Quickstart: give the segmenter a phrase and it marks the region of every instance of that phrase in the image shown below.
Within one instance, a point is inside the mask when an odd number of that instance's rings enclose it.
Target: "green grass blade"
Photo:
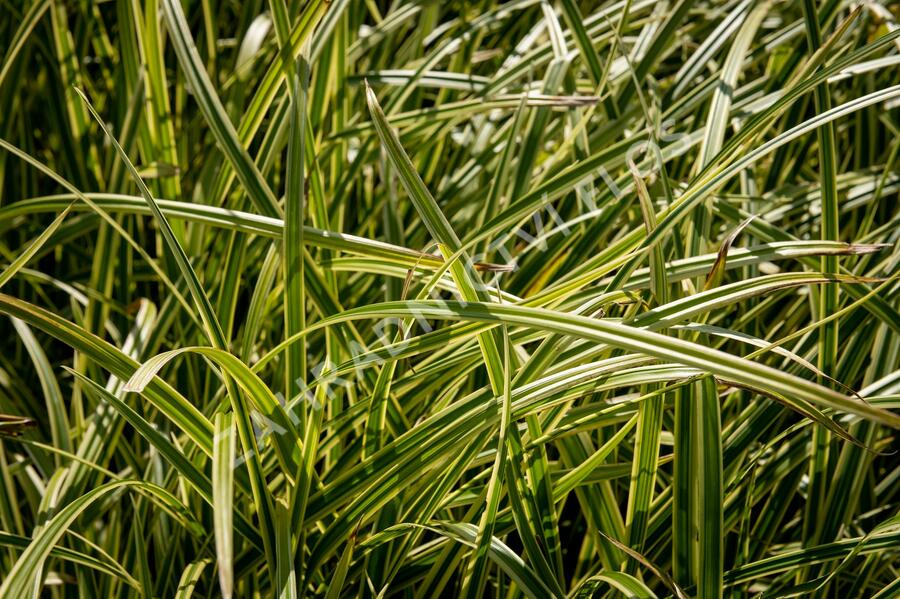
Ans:
[[[206,566],[212,561],[208,559],[201,559],[190,563],[185,568],[179,580],[177,588],[176,599],[189,599],[193,596],[194,590],[200,579]]]
[[[220,412],[215,415],[214,424],[213,467],[212,486],[214,513],[214,531],[219,581],[220,589],[223,597],[231,597],[233,590],[233,552],[233,525],[232,521],[234,489],[233,474],[233,467],[235,459],[235,447],[233,419],[232,415]]]
[[[23,268],[34,255],[39,252],[46,242],[56,231],[63,222],[69,213],[71,206],[69,206],[59,214],[49,226],[36,238],[30,243],[28,247],[17,256],[15,260],[0,273],[0,288],[12,278],[17,272]]]
[[[461,592],[465,596],[481,594],[485,581],[487,557],[493,537],[493,529],[499,505],[506,459],[507,459],[507,443],[506,438],[510,424],[511,400],[510,345],[507,331],[503,329],[503,342],[504,386],[503,399],[500,409],[500,426],[497,442],[496,454],[488,484],[484,510],[480,517],[478,531],[475,541],[475,549],[469,561]]]
[[[276,217],[282,215],[282,210],[258,169],[241,143],[233,125],[206,72],[192,38],[179,0],[162,0],[163,12],[170,34],[170,39],[177,55],[179,63],[205,117],[219,145],[231,164],[257,210],[265,216]]]

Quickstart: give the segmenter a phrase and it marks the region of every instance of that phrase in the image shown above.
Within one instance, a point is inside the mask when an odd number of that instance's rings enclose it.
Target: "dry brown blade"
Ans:
[[[893,247],[893,244],[889,243],[859,244],[855,243],[848,243],[844,253],[847,255],[862,255],[875,253],[887,248]]]
[[[34,428],[38,425],[34,419],[24,416],[17,416],[4,414],[0,414],[0,436],[17,437],[24,433],[26,429]]]
[[[708,274],[704,283],[704,290],[708,290],[718,284],[725,267],[729,250],[739,234],[752,222],[756,215],[751,215],[737,226],[723,241],[721,245],[716,259]]]
[[[502,265],[500,264],[476,262],[474,265],[475,269],[482,272],[511,272],[515,270],[515,266],[511,264],[506,264]]]

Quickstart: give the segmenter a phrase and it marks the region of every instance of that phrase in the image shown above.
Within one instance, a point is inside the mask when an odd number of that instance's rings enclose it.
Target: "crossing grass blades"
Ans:
[[[844,1],[656,0],[359,1],[11,0],[0,14],[0,570],[0,597],[139,597],[896,597],[900,591],[900,462],[897,457],[900,401],[900,168],[900,9],[893,3]]]

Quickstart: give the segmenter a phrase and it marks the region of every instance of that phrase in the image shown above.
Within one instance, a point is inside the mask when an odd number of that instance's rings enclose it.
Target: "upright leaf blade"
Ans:
[[[234,491],[233,472],[235,460],[235,445],[233,419],[232,414],[219,412],[214,417],[213,471],[212,484],[214,515],[214,529],[219,583],[222,596],[229,599],[232,595],[234,574],[233,567],[233,556],[234,552],[232,516]]]

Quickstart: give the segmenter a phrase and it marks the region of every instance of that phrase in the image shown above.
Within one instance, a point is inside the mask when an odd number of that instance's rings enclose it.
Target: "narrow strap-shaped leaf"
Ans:
[[[381,447],[384,434],[384,421],[390,394],[391,382],[397,366],[397,360],[383,363],[373,388],[363,441],[364,456],[373,454]],[[453,261],[458,260],[461,254],[456,254],[444,261],[443,265],[433,274],[417,295],[416,299],[425,299],[435,288],[449,269]],[[395,336],[395,343],[401,343],[413,321],[409,320],[401,323]],[[362,355],[353,357],[357,364],[361,364]],[[411,276],[413,271],[409,270],[407,275]]]
[[[93,504],[113,492],[122,488],[131,487],[154,496],[173,505],[182,505],[167,492],[156,485],[141,481],[115,481],[98,486],[60,509],[41,529],[38,535],[34,538],[9,571],[0,587],[0,597],[26,597],[26,591],[34,580],[34,575],[38,572],[53,549],[76,518]]]
[[[575,0],[561,0],[560,4],[567,24],[572,31],[575,42],[588,68],[592,83],[596,86],[600,85],[604,78],[603,72],[604,70],[598,55],[584,26],[584,20]]]
[[[605,572],[591,576],[580,583],[573,596],[579,599],[587,599],[594,596],[601,589],[603,584],[607,584],[617,592],[630,599],[653,599],[657,597],[645,584],[635,577],[621,572]]]
[[[0,138],[0,147],[15,155],[54,180],[70,192],[73,197],[81,201],[85,207],[95,211],[109,226],[127,241],[129,245],[141,256],[160,278],[176,299],[184,306],[191,317],[195,318],[186,301],[179,290],[166,274],[139,243],[109,214],[70,182],[52,169],[32,156]],[[78,210],[80,203],[74,202],[69,205],[71,210]],[[146,202],[140,198],[136,198],[144,208],[146,208]],[[64,205],[59,208],[64,209]]]
[[[76,90],[128,169],[156,220],[166,244],[187,284],[205,327],[206,332],[211,344],[216,347],[226,347],[226,341],[211,304],[184,250],[176,237],[166,217],[161,211],[147,186],[121,146],[108,129],[104,121],[96,112],[84,93],[80,90]]]
[[[156,199],[156,204],[168,218],[206,224],[210,226],[239,231],[274,239],[281,239],[284,235],[284,221],[279,218],[270,218],[241,211],[180,201]],[[439,268],[443,262],[440,257],[382,241],[351,234],[319,229],[308,225],[304,227],[304,241],[308,246],[373,257],[380,256],[408,266],[416,265],[431,268]],[[68,194],[40,197],[0,206],[0,223],[20,215],[63,210],[76,198],[117,213],[153,214],[142,197],[119,194],[96,193],[78,194]],[[473,267],[479,271],[501,271],[510,269],[501,265],[476,262]],[[76,203],[72,206],[71,211],[83,211],[92,207]],[[0,140],[0,146],[13,150],[6,143]]]
[[[825,487],[830,477],[830,435],[826,428],[815,427],[813,432],[812,453],[809,465],[809,483],[803,533],[804,544],[812,544],[818,542],[825,517],[827,491]],[[824,121],[816,130],[818,142],[819,181],[821,188],[821,216],[820,238],[840,240],[840,216],[837,183],[837,160],[834,122]],[[819,330],[818,367],[827,372],[832,372],[838,360],[839,332],[839,320],[823,322]],[[815,53],[822,44],[822,35],[816,3],[811,0],[805,0],[802,4],[808,47]],[[827,285],[812,297],[818,299],[818,313],[821,318],[839,309],[839,287]],[[824,81],[814,89],[815,112],[818,116],[828,112],[832,107],[828,81]],[[839,268],[837,257],[824,255],[821,259],[821,270],[826,273],[837,273]],[[800,582],[806,578],[806,574],[800,574]]]
[[[86,331],[82,328],[47,310],[0,293],[0,312],[16,317],[41,330],[69,346],[88,355],[91,359],[113,374],[122,379],[128,379],[140,366],[131,358],[106,341]],[[152,381],[144,391],[145,396],[168,418],[172,419],[187,436],[207,455],[212,454],[212,425],[196,407],[162,381]]]
[[[69,426],[66,405],[57,380],[46,354],[31,330],[26,323],[16,318],[12,318],[13,325],[24,344],[36,368],[41,387],[45,397],[45,403],[50,422],[51,438],[55,447],[65,451],[70,451],[72,447],[69,434]]]
[[[188,485],[210,506],[214,505],[212,483],[206,474],[196,467],[183,453],[180,449],[154,426],[121,399],[94,381],[68,368],[70,373],[79,378],[96,397],[108,402],[155,450],[159,452]],[[241,513],[237,511],[235,527],[241,535],[259,550],[264,550],[258,533],[251,524]],[[245,493],[250,493],[245,489]]]
[[[255,207],[261,214],[272,217],[281,216],[282,210],[259,170],[240,141],[233,125],[206,72],[195,46],[182,9],[180,0],[162,0],[163,12],[170,34],[170,38],[180,65],[188,81],[202,112],[214,135],[219,146],[225,154]]]
[[[697,588],[699,597],[721,597],[723,585],[724,545],[723,507],[724,499],[723,489],[721,423],[718,393],[713,377],[704,377],[692,386],[693,393],[691,409],[693,416],[690,442],[692,446],[695,464],[692,470],[697,479],[692,486],[698,494],[693,504],[695,527],[698,533]]]
[[[187,353],[194,353],[204,356],[215,363],[246,392],[256,410],[263,416],[277,454],[286,476],[292,479],[294,465],[299,462],[300,442],[294,423],[271,391],[259,377],[237,358],[228,352],[208,347],[185,347],[160,354],[149,359],[135,371],[124,387],[125,391],[142,392],[162,368],[174,358]]]
[[[22,48],[28,40],[30,36],[44,14],[51,5],[51,0],[41,0],[31,4],[27,12],[23,17],[16,32],[3,57],[3,64],[0,70],[0,86],[1,88]]]
[[[329,584],[325,599],[338,599],[341,595],[344,585],[352,560],[354,547],[356,542],[356,533],[350,536],[338,562],[331,580]]]
[[[509,178],[511,171],[510,165],[514,156],[514,150],[518,144],[518,138],[525,121],[527,98],[524,94],[517,107],[501,154],[496,173],[491,183],[487,198],[478,220],[479,225],[483,224],[485,219],[496,213],[501,204],[502,197],[507,191]]]
[[[54,220],[47,228],[30,243],[28,247],[17,256],[14,261],[0,273],[0,288],[13,277],[41,249],[49,238],[54,234],[70,212],[72,206],[70,203]]]
[[[654,493],[659,457],[659,440],[662,428],[663,408],[664,404],[662,395],[649,398],[641,403],[639,409],[631,478],[628,497],[626,524],[628,528],[628,547],[643,553],[650,508]]]
[[[219,583],[222,596],[228,599],[232,596],[234,575],[233,568],[233,502],[234,490],[233,473],[235,458],[235,438],[232,413],[217,412],[214,419],[215,432],[214,436],[212,470],[212,482],[214,529]]]
[[[385,149],[417,211],[431,234],[444,249],[442,250],[447,260],[449,253],[462,251],[462,244],[435,200],[428,190],[402,146],[396,134],[391,128],[379,104],[373,90],[366,84],[366,93],[367,103],[379,138]],[[486,301],[488,296],[484,285],[475,271],[467,254],[463,252],[460,261],[452,261],[451,271],[464,300],[473,300]],[[494,392],[498,395],[502,392],[502,365],[497,342],[493,332],[486,332],[478,337],[485,359],[485,363]]]
[[[308,67],[306,56],[301,56],[297,78],[293,83],[294,90],[290,99],[291,107],[285,204],[285,222],[283,242],[284,301],[285,337],[305,329],[306,315],[305,263],[303,256],[305,248],[304,224],[306,200],[305,177],[305,136],[307,125]],[[306,344],[302,343],[288,350],[285,362],[285,391],[290,401],[297,392],[306,393]],[[302,421],[306,421],[307,405],[305,401],[300,408]],[[273,0],[274,4],[282,4],[283,0]]]
[[[275,507],[276,511],[276,568],[275,590],[279,599],[296,599],[298,595],[298,577],[295,565],[294,554],[295,554],[294,529],[291,525],[291,516],[289,508],[282,502],[277,502]]]
[[[833,391],[815,383],[785,372],[713,349],[611,321],[591,318],[538,308],[485,303],[430,300],[420,301],[388,302],[347,310],[343,313],[320,321],[308,327],[306,333],[348,320],[390,316],[419,316],[434,318],[511,324],[572,335],[700,369],[756,389],[769,390],[785,395],[795,394],[799,397],[814,404],[858,415],[900,429],[900,416]]]
[[[862,555],[884,552],[900,543],[900,530],[890,530],[871,535],[867,538],[859,537],[850,538],[830,543],[795,549],[776,555],[764,558],[731,570],[724,577],[725,584],[731,586],[752,581],[783,572],[836,559],[841,559],[855,552]],[[889,593],[888,597],[895,596]]]
[[[493,536],[488,552],[489,558],[497,564],[507,575],[511,577],[526,595],[532,599],[537,599],[555,596],[550,590],[521,558],[517,555],[505,544]],[[471,524],[463,523],[437,522],[430,525],[399,524],[392,528],[398,531],[415,528],[425,529],[447,537],[457,542],[470,546],[474,545],[477,534],[477,527]]]
[[[49,557],[68,561],[95,570],[99,572],[119,579],[137,591],[140,587],[140,583],[131,576],[122,565],[116,562],[106,553],[100,551],[97,557],[71,549],[57,546],[50,551]],[[5,532],[0,532],[0,546],[22,551],[27,548],[31,539]]]
[[[699,167],[705,167],[721,150],[729,120],[734,93],[750,46],[763,19],[768,12],[770,6],[766,3],[761,3],[748,13],[741,13],[744,19],[726,58],[716,87],[712,97],[703,140],[700,148]]]
[[[204,570],[211,560],[204,558],[192,562],[187,565],[182,573],[178,583],[175,599],[191,599],[194,591],[202,575]]]
[[[235,357],[225,351],[228,344],[210,301],[174,232],[156,203],[150,191],[118,142],[109,131],[86,97],[79,89],[77,91],[131,173],[134,180],[151,210],[158,224],[168,248],[186,281],[194,301],[199,311],[209,340],[213,347],[221,351],[234,363],[241,364]],[[272,523],[271,502],[268,488],[265,483],[251,422],[238,389],[229,376],[225,376],[225,383],[232,407],[237,416],[238,429],[245,455],[254,494],[261,512],[263,541],[270,555],[272,551]],[[279,454],[283,464],[287,463],[288,456],[282,450]],[[285,440],[286,444],[296,446],[289,440]],[[276,440],[283,439],[282,435],[276,435]],[[270,414],[278,411],[273,409]]]
[[[462,587],[462,596],[480,596],[484,584],[487,568],[487,556],[491,543],[504,480],[505,461],[507,457],[507,435],[510,424],[511,404],[510,343],[508,333],[504,327],[503,338],[504,393],[500,409],[500,425],[495,458],[488,483],[484,510],[479,521],[478,531],[475,542],[475,549],[468,563]]]
[[[641,246],[652,247],[661,236],[665,235],[697,205],[721,185],[767,154],[824,124],[871,105],[891,99],[900,95],[900,85],[879,90],[837,106],[813,119],[801,123],[746,152],[736,159],[724,165],[716,161],[710,164],[709,171],[700,174],[683,194],[677,198],[676,202],[657,215],[659,225]],[[478,231],[467,236],[465,240],[466,247],[478,243],[519,222],[533,212],[556,198],[570,188],[598,170],[610,158],[604,150],[600,153],[563,170],[555,177],[534,189],[488,222]],[[774,105],[771,111],[806,91],[826,73],[832,73],[842,61],[838,61],[803,85],[791,90]],[[640,231],[634,231],[619,244],[632,243],[636,246],[640,244]],[[865,49],[869,51],[886,44],[900,34],[899,30],[893,34]],[[739,141],[746,142],[751,129],[745,128],[739,132]],[[734,151],[730,145],[726,145],[722,152]]]
[[[650,288],[658,303],[663,304],[668,303],[668,285],[662,244],[657,244],[651,249],[650,262]],[[633,179],[648,236],[656,226],[656,215],[649,192],[641,174],[633,163],[628,163]]]

